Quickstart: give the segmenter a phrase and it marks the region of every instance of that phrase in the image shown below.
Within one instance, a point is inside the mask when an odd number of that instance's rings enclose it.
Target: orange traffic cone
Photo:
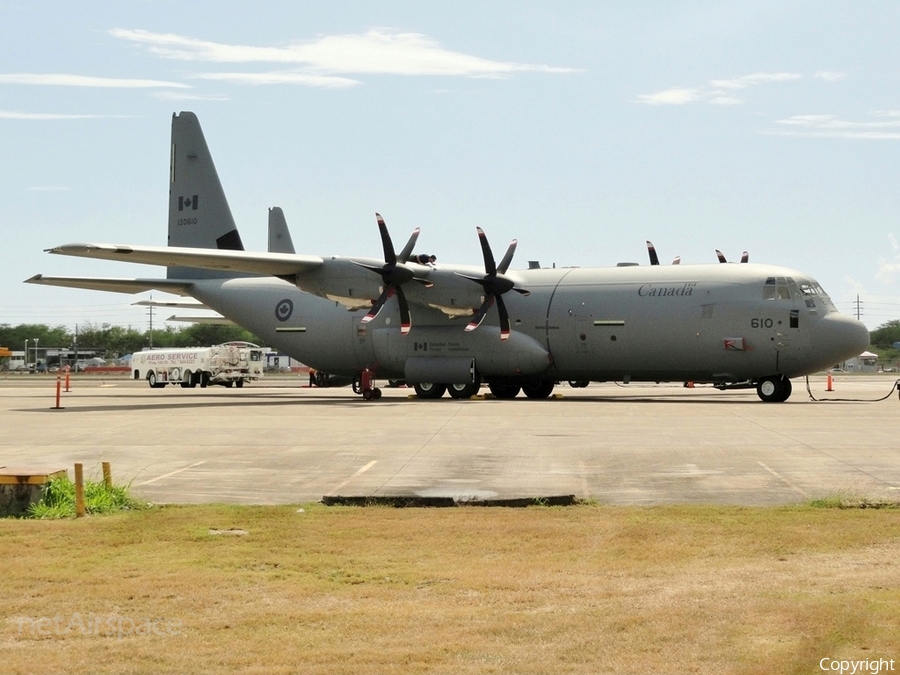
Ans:
[[[832,392],[834,391],[833,386],[833,379],[831,374],[827,374],[827,384],[826,391],[828,392]]]

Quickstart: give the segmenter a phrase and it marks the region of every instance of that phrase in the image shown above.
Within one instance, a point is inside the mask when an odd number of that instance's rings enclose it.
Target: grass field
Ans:
[[[900,672],[900,509],[663,507],[632,508],[585,505],[571,507],[410,509],[330,507],[312,504],[299,507],[172,507],[74,520],[0,520],[0,671],[7,673],[723,673],[821,673],[820,660],[894,660],[894,672]]]

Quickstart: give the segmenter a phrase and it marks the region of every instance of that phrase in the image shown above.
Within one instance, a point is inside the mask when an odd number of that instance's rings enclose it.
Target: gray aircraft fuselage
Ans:
[[[408,336],[399,334],[397,308],[389,304],[373,323],[361,324],[363,310],[351,311],[338,302],[301,292],[288,282],[265,278],[195,281],[190,294],[285,352],[322,371],[350,376],[367,368],[384,378],[404,378],[406,360],[418,357],[470,357],[483,378],[548,378],[557,380],[738,382],[776,373],[792,378],[827,368],[868,345],[868,332],[862,324],[837,312],[809,275],[785,268],[755,264],[729,264],[521,270],[509,271],[531,295],[506,294],[512,328],[510,340],[501,342],[498,327],[486,324],[472,332],[464,332],[465,319],[449,317],[439,310],[416,306],[414,325]],[[420,295],[427,296],[431,289],[421,288]]]

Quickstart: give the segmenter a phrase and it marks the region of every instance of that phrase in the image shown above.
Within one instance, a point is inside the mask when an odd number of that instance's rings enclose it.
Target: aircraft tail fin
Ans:
[[[268,251],[275,253],[285,253],[292,254],[296,253],[283,211],[280,207],[271,207],[268,213]]]
[[[234,250],[245,250],[226,198],[197,116],[191,112],[182,112],[172,117],[168,241],[169,246]],[[170,267],[166,277],[184,279],[233,277],[238,275],[223,271],[181,267]]]

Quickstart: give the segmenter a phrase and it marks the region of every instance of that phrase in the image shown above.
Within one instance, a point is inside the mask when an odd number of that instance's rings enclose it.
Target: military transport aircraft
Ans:
[[[515,240],[498,263],[483,229],[476,229],[484,267],[450,265],[413,255],[418,228],[398,253],[383,219],[376,214],[383,252],[382,258],[296,255],[280,210],[275,214],[280,241],[270,243],[268,252],[245,251],[196,115],[185,111],[172,118],[168,247],[97,244],[69,244],[50,249],[49,253],[168,266],[166,279],[126,279],[34,276],[31,283],[131,293],[158,290],[191,297],[317,370],[355,380],[355,390],[367,399],[380,396],[371,379],[405,379],[422,398],[469,397],[485,382],[496,397],[548,398],[557,382],[634,381],[709,383],[721,388],[755,387],[762,401],[781,402],[789,398],[792,378],[824,369],[865,350],[870,337],[864,324],[838,312],[816,280],[801,271],[756,263],[511,269]]]

